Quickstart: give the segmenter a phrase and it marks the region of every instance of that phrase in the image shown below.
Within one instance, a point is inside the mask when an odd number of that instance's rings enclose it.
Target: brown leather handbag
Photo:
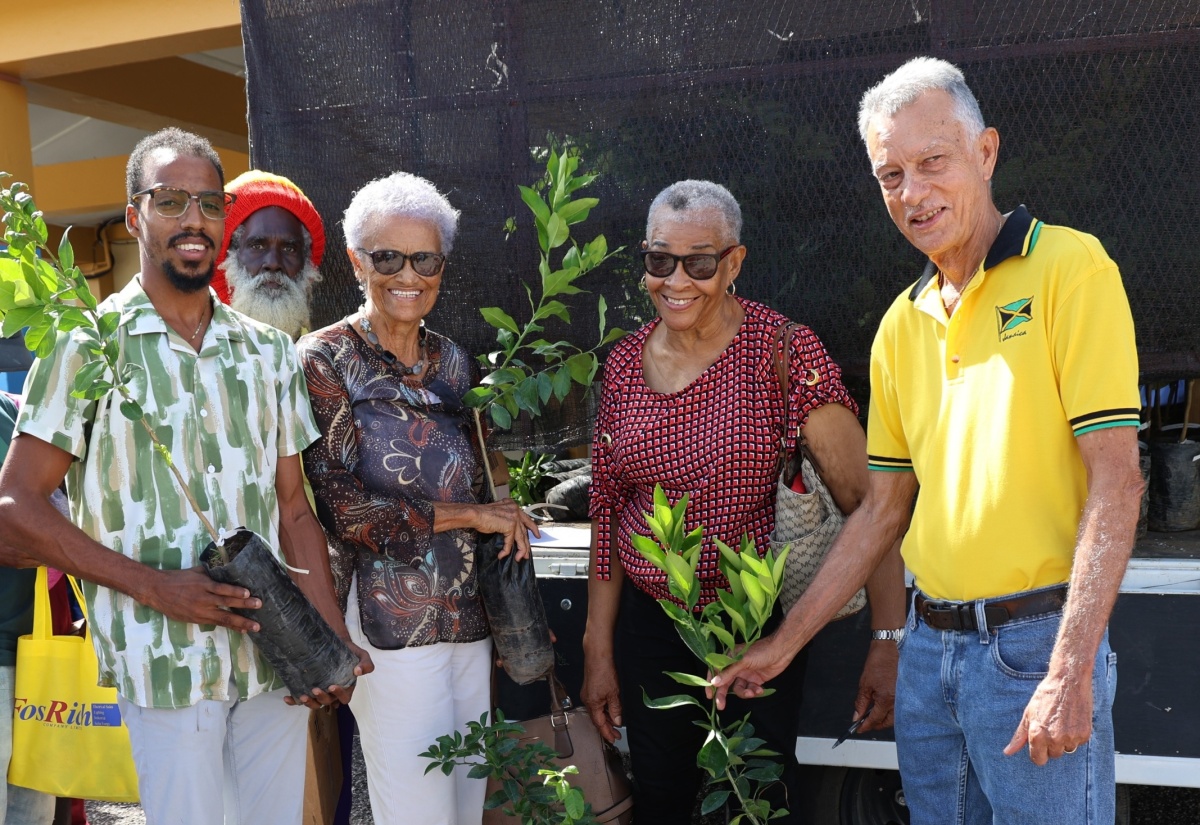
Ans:
[[[548,676],[551,698],[550,714],[520,722],[525,729],[521,742],[543,742],[559,753],[554,762],[558,767],[575,766],[580,773],[569,776],[569,783],[580,790],[598,822],[628,825],[632,820],[633,799],[631,785],[617,750],[600,736],[586,708],[574,708],[562,685],[552,671]],[[484,811],[483,825],[508,825],[519,822],[518,818],[505,816],[500,808]],[[499,780],[488,779],[487,796],[501,789]]]

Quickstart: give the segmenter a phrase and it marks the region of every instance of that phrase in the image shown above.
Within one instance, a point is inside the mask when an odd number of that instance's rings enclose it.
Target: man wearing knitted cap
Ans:
[[[230,182],[224,189],[237,197],[228,212],[222,245],[212,286],[222,300],[244,314],[296,337],[311,328],[310,297],[312,287],[322,279],[318,267],[323,256],[325,239],[322,221],[313,204],[293,182],[287,178],[252,169]]]

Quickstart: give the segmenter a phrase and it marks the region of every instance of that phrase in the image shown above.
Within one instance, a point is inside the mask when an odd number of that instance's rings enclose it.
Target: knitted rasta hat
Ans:
[[[307,228],[312,240],[311,258],[314,265],[319,267],[322,261],[325,243],[325,235],[322,221],[313,204],[295,184],[287,178],[258,170],[250,170],[226,184],[225,190],[237,196],[226,217],[224,235],[216,264],[212,286],[222,301],[228,304],[230,297],[230,291],[223,272],[219,268],[226,258],[232,234],[242,224],[255,212],[265,207],[279,206],[292,213]]]

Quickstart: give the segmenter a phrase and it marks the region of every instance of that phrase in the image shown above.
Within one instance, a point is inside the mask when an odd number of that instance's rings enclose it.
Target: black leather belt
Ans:
[[[1064,608],[1067,596],[1067,585],[1062,586],[1008,599],[982,600],[987,627],[994,628],[1014,620],[1055,612]],[[931,600],[919,593],[915,597],[915,609],[922,621],[930,627],[940,630],[977,631],[976,602],[958,602]]]

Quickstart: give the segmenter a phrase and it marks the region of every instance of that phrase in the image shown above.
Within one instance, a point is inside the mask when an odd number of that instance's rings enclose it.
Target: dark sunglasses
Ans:
[[[681,262],[686,274],[693,280],[708,280],[715,276],[721,260],[740,245],[736,244],[727,248],[719,254],[693,254],[680,256],[665,252],[643,249],[637,253],[641,258],[646,273],[657,278],[668,278]]]
[[[437,275],[442,269],[446,260],[445,256],[438,253],[428,252],[416,252],[407,254],[394,250],[382,250],[370,251],[363,249],[358,249],[360,253],[369,256],[374,269],[381,275],[394,275],[403,269],[406,261],[411,262],[412,270],[422,277],[432,277]]]
[[[149,196],[154,209],[159,216],[167,218],[178,218],[186,213],[191,200],[197,200],[202,216],[211,220],[223,220],[226,216],[228,207],[232,205],[236,199],[236,195],[221,191],[208,191],[192,194],[185,190],[165,187],[154,187],[131,194],[130,201],[142,196]]]

